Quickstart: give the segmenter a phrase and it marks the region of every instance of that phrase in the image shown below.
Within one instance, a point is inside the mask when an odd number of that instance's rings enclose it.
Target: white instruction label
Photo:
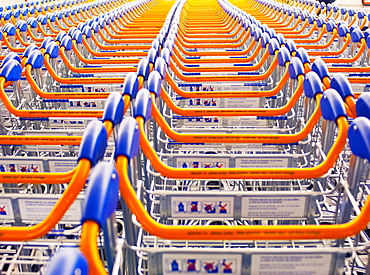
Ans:
[[[77,159],[75,160],[66,161],[64,160],[58,160],[52,161],[54,160],[49,161],[50,171],[51,172],[67,172],[73,169],[77,166]]]
[[[268,275],[283,275],[287,274],[292,275],[315,275],[330,274],[330,271],[332,255],[330,254],[258,254],[252,255],[251,274]]]
[[[19,204],[22,222],[39,222],[45,219],[52,209],[57,201],[57,199],[49,199],[32,198],[28,199],[19,199]],[[63,217],[61,222],[80,222],[81,218],[81,204],[82,200],[76,200],[69,208]]]
[[[226,102],[225,107],[228,108],[260,108],[260,98],[226,98],[225,100]]]
[[[13,222],[14,220],[14,215],[11,199],[1,198],[0,201],[0,220],[2,221],[6,221]]]
[[[278,158],[256,157],[252,158],[250,157],[248,158],[240,158],[236,159],[236,167],[245,168],[251,167],[254,168],[284,168],[288,167],[288,158]]]
[[[241,274],[241,270],[242,258],[241,254],[193,254],[195,253],[184,254],[164,253],[162,258],[163,270],[163,275],[172,274],[198,274],[202,275],[209,274]]]
[[[306,197],[300,196],[290,196],[284,197],[278,196],[274,197],[266,196],[262,196],[258,197],[254,196],[255,197],[242,197],[242,216],[246,218],[305,218],[306,201]]]
[[[217,217],[218,218],[229,218],[233,217],[234,203],[234,198],[232,197],[189,197],[171,197],[171,201],[172,217],[197,218]]]

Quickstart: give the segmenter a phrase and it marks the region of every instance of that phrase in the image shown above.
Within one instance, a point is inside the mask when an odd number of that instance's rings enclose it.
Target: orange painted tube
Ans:
[[[0,241],[25,241],[34,239],[39,238],[43,236],[49,232],[62,218],[72,203],[73,203],[85,184],[91,167],[90,161],[86,159],[81,159],[78,164],[75,172],[67,188],[48,215],[42,222],[36,225],[25,227],[14,226],[10,227],[0,227]]]
[[[100,227],[96,222],[92,221],[85,221],[82,226],[82,231],[80,244],[80,248],[82,252],[86,258],[88,262],[89,270],[89,274],[94,275],[98,275],[108,274],[106,271],[102,262],[98,248],[97,239],[100,231]]]

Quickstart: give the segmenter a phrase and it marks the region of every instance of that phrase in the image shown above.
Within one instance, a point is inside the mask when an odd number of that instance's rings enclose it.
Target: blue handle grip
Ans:
[[[13,59],[12,59],[2,66],[2,70],[0,72],[0,76],[4,77],[6,80],[7,81],[16,81],[20,80],[21,75],[22,71],[22,67],[21,67],[20,63]]]
[[[168,66],[170,63],[171,51],[170,53],[169,49],[165,48],[164,49],[163,48],[161,52],[161,56],[165,61]]]
[[[65,35],[67,36],[64,36],[61,42],[60,46],[65,48],[67,51],[72,50],[72,39],[69,35]]]
[[[358,117],[362,116],[367,118],[370,119],[370,93],[362,93],[361,95],[356,102],[356,113]]]
[[[107,162],[102,161],[97,164],[93,170],[90,177],[86,192],[86,196],[83,204],[82,211],[82,215],[81,222],[92,221],[96,222],[101,228],[103,228],[107,219],[113,214],[117,206],[118,200],[118,193],[119,179],[115,167]]]
[[[144,78],[146,81],[149,75],[150,70],[149,66],[149,62],[148,59],[144,58],[139,61],[139,62],[137,70],[137,75],[140,76],[144,77]]]
[[[46,16],[46,18],[50,20],[50,22],[55,22],[56,18],[55,14],[51,13],[47,13]]]
[[[158,57],[155,63],[155,71],[157,71],[160,75],[161,79],[164,79],[166,75],[167,70],[167,66],[166,62],[163,57]]]
[[[258,41],[262,34],[262,30],[260,28],[256,28],[254,32],[253,34],[252,32],[252,35],[255,41]]]
[[[31,17],[27,19],[26,23],[29,25],[30,25],[31,28],[36,28],[38,25],[38,23],[36,19],[32,17]]]
[[[19,56],[14,52],[9,52],[5,57],[2,62],[2,64],[6,64],[8,61],[13,59],[20,63],[21,63],[21,60]]]
[[[266,48],[266,47],[270,42],[270,35],[268,33],[264,32],[263,34],[262,32],[261,39],[262,48]]]
[[[104,112],[102,118],[103,121],[108,121],[112,122],[113,126],[115,126],[121,122],[123,118],[124,114],[124,103],[121,94],[118,92],[112,92],[108,97],[105,105]]]
[[[159,97],[161,93],[162,81],[162,79],[160,73],[156,71],[152,71],[154,72],[151,72],[148,78],[147,87],[150,92],[155,94],[157,96],[155,97]]]
[[[292,53],[297,51],[297,49],[296,45],[294,41],[290,39],[289,38],[286,42],[286,46],[290,52],[292,55]]]
[[[279,33],[276,35],[276,38],[281,46],[286,44],[285,38],[284,38],[283,34]]]
[[[337,28],[336,24],[332,21],[328,21],[326,25],[326,28],[328,32],[333,32],[333,30]]]
[[[364,34],[362,32],[359,28],[355,28],[351,33],[351,38],[354,43],[358,43],[364,38]]]
[[[138,90],[138,80],[137,75],[135,72],[131,72],[126,75],[125,80],[123,84],[123,93],[124,95],[128,95],[132,98],[135,98],[137,94]]]
[[[49,265],[46,270],[44,274],[47,275],[73,275],[77,274],[84,275],[88,275],[88,263],[85,257],[79,249],[75,248],[63,248],[57,252],[53,258],[50,261]]]
[[[304,69],[303,65],[301,61],[298,57],[293,57],[289,65],[289,74],[291,79],[297,79],[299,75],[304,75]]]
[[[40,50],[35,50],[30,53],[26,63],[26,65],[30,65],[35,69],[40,69],[43,67],[44,61],[44,57]]]
[[[297,57],[300,59],[303,64],[310,64],[310,58],[307,52],[304,48],[301,47],[297,49],[296,56]]]
[[[64,31],[60,31],[56,37],[55,40],[59,42],[61,42],[65,35],[66,37],[67,33]]]
[[[169,52],[172,52],[174,45],[172,41],[167,39],[164,43],[163,48],[167,48],[171,51]]]
[[[98,161],[103,158],[107,144],[107,133],[102,122],[97,120],[95,121],[91,121],[86,128],[83,135],[79,149],[79,154],[78,161],[82,159],[86,159],[90,161],[92,166],[95,166]]]
[[[140,134],[136,120],[132,117],[126,117],[121,124],[119,130],[117,137],[116,143],[115,158],[119,156],[124,156],[130,159],[134,158],[137,154],[139,149]]]
[[[368,118],[362,117],[358,117],[352,122],[349,128],[348,132],[349,144],[352,152],[355,156],[360,157],[369,161],[370,161],[370,122]]]
[[[50,37],[48,36],[47,38],[46,36],[41,44],[40,48],[43,49],[45,49],[48,44],[52,41],[55,41]]]
[[[338,73],[333,76],[331,80],[330,87],[331,88],[335,89],[340,95],[344,101],[348,96],[354,97],[354,96],[351,85],[347,78],[346,78],[344,74]]]
[[[280,46],[278,40],[276,38],[272,38],[271,40],[270,38],[270,43],[268,45],[268,50],[270,55],[275,55],[275,51],[279,50]]]
[[[22,32],[25,32],[27,29],[27,25],[25,21],[21,20],[17,22],[16,27],[17,28]]]
[[[92,32],[91,27],[87,26],[85,26],[82,31],[82,34],[86,35],[86,38],[91,38]]]
[[[278,54],[278,62],[279,66],[286,66],[284,65],[288,62],[290,62],[290,54],[289,50],[285,47],[281,47]]]
[[[324,119],[332,121],[336,121],[339,117],[346,117],[347,119],[347,116],[343,101],[342,99],[336,90],[332,89],[329,89],[325,91],[321,100],[321,109],[322,115]]]
[[[316,58],[314,62],[312,63],[311,70],[318,74],[318,76],[321,78],[319,79],[323,79],[326,77],[330,77],[329,72],[327,68],[326,63],[320,58]]]
[[[157,49],[157,51],[160,47],[160,42],[156,39],[154,40],[153,41],[151,45],[151,47]]]
[[[3,28],[3,32],[5,32],[10,36],[14,36],[16,33],[16,28],[13,24],[9,23],[7,23]]]
[[[46,53],[50,55],[50,58],[57,58],[59,55],[59,47],[55,41],[51,41],[53,42],[50,42],[47,46],[45,50],[45,54]]]
[[[90,27],[91,27],[91,29],[94,33],[98,33],[99,32],[100,26],[97,22],[93,22]]]
[[[71,36],[73,35],[73,33],[78,29],[76,27],[72,27],[68,30],[67,34]]]
[[[152,106],[152,99],[151,99],[149,90],[148,90],[144,88],[138,92],[134,106],[134,111],[133,111],[135,119],[137,117],[142,117],[146,121],[151,118]]]
[[[304,92],[306,97],[310,98],[314,98],[317,94],[321,93],[322,94],[323,93],[323,89],[321,80],[320,78],[315,72],[311,71],[305,75],[304,86]]]
[[[40,15],[35,19],[43,25],[46,25],[47,23],[47,18],[45,16],[41,15]]]
[[[338,33],[339,37],[344,37],[349,33],[350,33],[349,29],[348,28],[345,24],[340,24],[338,27]]]
[[[78,29],[76,29],[72,35],[72,40],[75,40],[77,44],[81,44],[82,42],[82,32]]]
[[[153,48],[152,48],[150,49],[149,50],[147,56],[148,61],[149,63],[154,65],[157,57],[157,49]]]

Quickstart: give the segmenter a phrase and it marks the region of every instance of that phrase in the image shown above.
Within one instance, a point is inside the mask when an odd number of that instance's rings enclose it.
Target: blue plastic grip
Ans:
[[[14,52],[9,52],[5,57],[2,62],[2,65],[7,63],[8,61],[13,59],[20,63],[21,63],[21,60],[19,56]]]
[[[121,122],[123,118],[124,114],[124,103],[121,94],[118,92],[112,92],[108,97],[105,106],[102,118],[103,121],[108,121],[112,122],[113,126],[115,126]]]
[[[349,29],[348,28],[345,24],[340,24],[338,27],[338,33],[339,37],[344,37],[349,33],[350,33]]]
[[[322,94],[323,93],[323,89],[321,80],[320,78],[315,72],[311,71],[305,75],[304,84],[304,92],[306,97],[310,98],[314,98],[317,94],[321,93]]]
[[[72,40],[75,40],[77,44],[81,44],[82,42],[82,32],[78,29],[76,29],[72,35]]]
[[[342,99],[336,90],[330,88],[325,91],[321,100],[321,109],[322,115],[324,119],[332,121],[336,121],[339,117],[346,117],[347,119],[347,116],[343,101]]]
[[[147,56],[148,61],[149,63],[154,65],[155,62],[157,57],[157,49],[153,48],[149,49]]]
[[[132,117],[126,117],[122,122],[119,129],[116,142],[115,159],[119,156],[124,156],[130,159],[134,158],[137,154],[139,149],[140,138],[140,134],[136,120]]]
[[[103,228],[107,220],[114,212],[118,203],[118,194],[119,178],[115,167],[107,162],[102,161],[98,163],[92,171],[86,191],[86,196],[83,205],[81,222],[83,223],[87,221],[93,221],[98,224],[100,228]]]
[[[261,38],[261,40],[262,48],[266,48],[266,47],[270,42],[270,36],[269,34],[265,32],[266,33],[262,33]]]
[[[364,34],[362,32],[359,28],[355,28],[351,33],[351,38],[354,43],[358,43],[364,38]]]
[[[301,47],[297,49],[296,56],[297,57],[300,59],[303,64],[310,64],[310,58],[307,52],[304,48]]]
[[[35,69],[40,69],[43,67],[44,61],[44,57],[40,50],[35,50],[30,53],[26,63],[26,65],[30,65]]]
[[[346,78],[344,74],[338,73],[333,76],[331,80],[330,87],[336,90],[342,98],[344,100],[349,96],[354,97],[354,96],[351,85],[347,78]]]
[[[65,36],[68,34],[64,31],[60,31],[56,37],[55,40],[59,42],[61,42],[61,41],[64,37]]]
[[[47,38],[46,36],[40,46],[41,49],[46,49],[46,46],[52,41],[54,41],[51,37],[47,36]]]
[[[170,63],[171,52],[170,52],[168,48],[163,48],[165,49],[162,49],[161,54],[161,56],[165,61],[168,66]]]
[[[40,15],[35,19],[43,25],[46,25],[47,23],[47,19],[44,15]]]
[[[162,81],[162,79],[160,73],[156,71],[152,71],[149,76],[148,79],[147,84],[147,88],[150,92],[155,94],[157,98],[158,97],[159,97],[161,93]]]
[[[85,159],[89,160],[92,166],[95,166],[98,161],[103,158],[107,144],[107,133],[105,128],[102,122],[96,120],[90,122],[87,126],[84,132],[79,149],[79,153],[78,160]]]
[[[290,54],[289,50],[285,47],[281,47],[278,54],[278,62],[279,66],[286,66],[284,65],[288,62],[290,62]]]
[[[50,261],[49,265],[45,271],[44,275],[72,275],[77,274],[84,275],[88,275],[88,263],[85,257],[79,249],[75,248],[63,248],[57,252],[53,258]]]
[[[294,41],[290,39],[289,38],[286,42],[286,46],[290,52],[292,55],[292,53],[297,51],[297,49],[296,45]]]
[[[360,157],[369,161],[370,161],[370,122],[368,118],[362,117],[357,117],[351,124],[348,130],[349,144],[352,152],[355,156]]]
[[[82,31],[82,34],[86,35],[87,38],[91,38],[92,32],[91,28],[89,26],[85,26]]]
[[[67,36],[64,36],[62,40],[60,45],[61,47],[65,47],[65,48],[67,51],[72,50],[72,39],[69,35],[65,35]]]
[[[303,65],[301,61],[298,57],[293,57],[289,65],[289,74],[291,79],[297,79],[299,75],[304,75],[304,69]]]
[[[23,57],[28,57],[33,50],[37,50],[38,49],[36,45],[37,44],[33,44],[33,43],[29,45],[26,49],[23,54]]]
[[[137,75],[140,76],[144,77],[144,78],[146,81],[149,75],[150,70],[149,66],[149,62],[148,59],[144,58],[139,61],[137,71]]]
[[[142,117],[146,121],[151,118],[152,106],[152,99],[151,99],[149,90],[142,88],[138,93],[135,101],[133,114],[135,118],[138,117]]]
[[[356,102],[356,113],[358,117],[362,116],[367,118],[370,119],[370,93],[362,93],[361,95]]]
[[[31,28],[36,28],[38,25],[38,23],[36,19],[32,17],[31,17],[27,19],[26,23],[29,25],[30,25]]]
[[[327,68],[327,66],[325,62],[320,58],[316,58],[314,62],[312,63],[311,70],[317,73],[320,78],[323,79],[326,77],[330,77],[329,72]]]
[[[167,69],[167,65],[164,59],[165,58],[159,57],[158,57],[155,63],[154,69],[159,73],[162,79],[164,79],[166,75]]]
[[[22,67],[21,67],[20,63],[13,59],[12,59],[2,66],[2,68],[0,72],[0,76],[4,77],[6,80],[7,81],[16,81],[20,80],[21,75],[22,71]]]
[[[124,95],[128,95],[132,98],[135,98],[138,91],[138,80],[137,75],[135,72],[131,72],[126,75],[122,90]]]
[[[7,33],[10,36],[14,36],[16,33],[16,28],[13,24],[9,23],[8,23],[3,27],[3,31]]]
[[[27,29],[27,25],[25,21],[23,20],[19,20],[16,24],[16,28],[18,28],[21,32],[25,32]]]
[[[271,40],[270,38],[270,42],[268,46],[268,50],[270,55],[275,55],[275,51],[279,50],[280,46],[278,40],[276,38],[272,38]]]

